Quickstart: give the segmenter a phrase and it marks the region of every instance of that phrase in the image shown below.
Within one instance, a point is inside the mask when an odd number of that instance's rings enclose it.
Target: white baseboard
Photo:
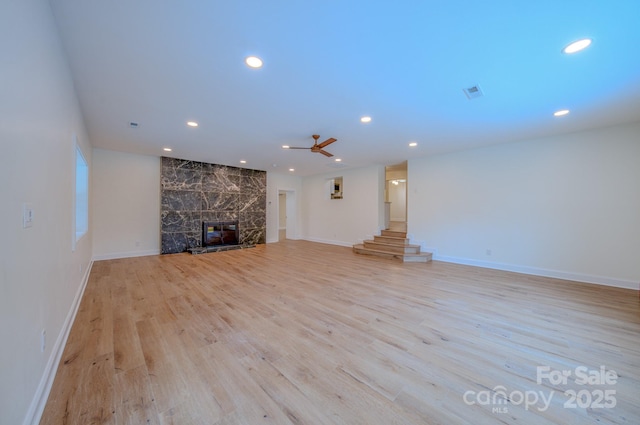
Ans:
[[[106,260],[137,257],[143,256],[160,255],[160,250],[147,250],[145,251],[117,252],[113,253],[97,255],[93,257],[93,261]]]
[[[347,247],[353,247],[353,243],[346,242],[342,241],[330,240],[315,238],[304,238],[304,240],[305,240],[313,242],[335,245]]]
[[[62,328],[54,345],[37,389],[26,416],[22,425],[37,425],[39,424],[55,378],[60,360],[62,356],[69,334],[77,313],[93,264],[92,260],[86,269],[80,285],[75,296]]]
[[[587,274],[546,269],[534,267],[492,262],[457,257],[445,256],[441,256],[434,253],[433,260],[480,267],[532,275],[596,284],[626,289],[640,290],[640,282],[602,276],[589,275]]]

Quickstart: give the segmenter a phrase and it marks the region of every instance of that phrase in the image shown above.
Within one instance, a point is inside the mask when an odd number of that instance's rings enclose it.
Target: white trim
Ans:
[[[35,425],[39,424],[55,378],[59,364],[61,358],[72,326],[74,321],[87,284],[93,264],[92,260],[86,269],[79,288],[75,296],[62,328],[54,345],[37,389],[26,416],[22,425]]]
[[[280,242],[279,240],[267,239],[265,243],[268,244],[276,243]],[[302,240],[299,238],[287,238],[287,240]]]
[[[442,256],[434,254],[433,260],[459,264],[475,266],[532,275],[561,279],[608,286],[626,289],[640,290],[640,282],[636,281],[579,273],[545,269],[541,268],[476,260],[458,257]]]
[[[111,253],[107,254],[97,255],[93,257],[93,261],[106,260],[137,257],[144,256],[160,255],[161,254],[160,250],[148,250],[144,251],[139,251],[119,252]]]
[[[303,239],[312,242],[322,243],[326,244],[342,246],[347,247],[353,247],[353,244],[351,243],[346,242],[342,241],[329,240],[314,238],[305,238]]]

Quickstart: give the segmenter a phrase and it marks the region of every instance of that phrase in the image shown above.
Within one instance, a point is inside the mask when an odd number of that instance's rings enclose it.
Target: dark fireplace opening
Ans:
[[[238,221],[203,221],[202,226],[203,226],[202,235],[202,247],[219,246],[239,245],[239,230]]]

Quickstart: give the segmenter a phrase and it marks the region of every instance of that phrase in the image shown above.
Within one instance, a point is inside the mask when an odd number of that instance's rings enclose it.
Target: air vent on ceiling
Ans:
[[[484,96],[482,90],[479,85],[475,85],[464,89],[463,90],[468,99],[470,100]]]
[[[130,123],[129,121],[129,127],[132,128],[137,128],[139,127],[139,123],[131,121]]]

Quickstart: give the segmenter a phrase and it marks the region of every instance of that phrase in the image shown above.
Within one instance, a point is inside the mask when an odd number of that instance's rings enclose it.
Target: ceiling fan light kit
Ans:
[[[332,157],[332,154],[324,150],[326,146],[337,141],[337,139],[333,138],[329,138],[321,143],[317,143],[320,136],[316,134],[311,136],[314,140],[314,145],[310,147],[298,147],[288,146],[285,148],[286,144],[283,148],[288,149],[308,149],[312,151],[310,152],[320,153],[328,157]]]

